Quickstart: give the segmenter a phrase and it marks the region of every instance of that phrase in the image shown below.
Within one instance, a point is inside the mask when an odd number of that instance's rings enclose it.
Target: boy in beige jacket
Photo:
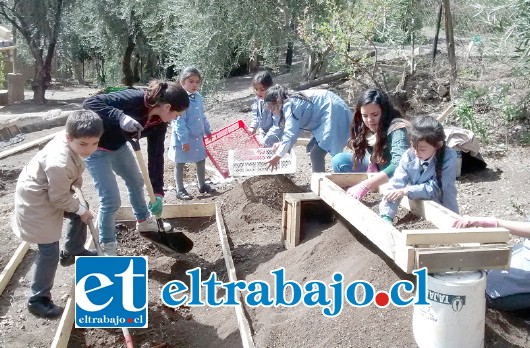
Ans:
[[[58,262],[67,267],[75,262],[75,256],[96,256],[96,251],[84,249],[88,221],[94,217],[88,207],[84,207],[74,195],[72,186],[82,187],[82,173],[85,168],[84,159],[92,154],[97,148],[103,129],[101,118],[95,112],[82,110],[73,112],[67,119],[65,131],[59,134],[30,160],[20,173],[16,186],[13,230],[18,237],[27,242],[39,244],[34,264],[28,300],[28,311],[37,316],[47,318],[55,318],[61,315],[63,308],[55,305],[51,299],[51,294]],[[63,218],[68,218],[68,222],[64,249],[59,253],[59,242],[62,231]]]

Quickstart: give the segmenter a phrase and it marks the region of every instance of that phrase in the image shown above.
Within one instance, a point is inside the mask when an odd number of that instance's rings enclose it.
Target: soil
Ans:
[[[397,280],[411,278],[396,267],[387,257],[356,231],[343,224],[340,219],[304,219],[302,243],[294,249],[284,250],[280,240],[283,192],[309,192],[311,168],[305,148],[298,146],[294,149],[299,164],[295,174],[231,179],[223,179],[207,160],[207,179],[218,191],[213,195],[198,194],[194,165],[187,165],[185,180],[188,190],[194,197],[191,202],[220,202],[238,279],[272,281],[271,271],[284,266],[287,279],[303,282],[316,279],[331,284],[333,272],[343,272],[344,283],[361,279],[371,282],[376,289],[386,289]],[[186,255],[170,256],[142,238],[128,225],[118,230],[119,255],[145,255],[149,257],[149,329],[130,329],[136,347],[242,347],[234,309],[227,307],[179,307],[171,310],[160,302],[160,288],[170,280],[190,281],[185,271],[200,266],[204,280],[214,271],[220,281],[227,281],[228,277],[214,218],[188,218],[171,220],[174,227],[186,233],[195,243],[194,249]],[[414,347],[415,342],[412,332],[412,306],[402,309],[391,306],[383,309],[372,306],[361,308],[345,306],[341,314],[333,318],[326,318],[318,307],[310,308],[302,305],[292,308],[244,307],[256,347],[306,347],[310,346],[355,347]],[[487,169],[461,177],[457,183],[461,214],[492,215],[502,218],[524,220],[530,207],[525,188],[530,180],[530,150],[526,147],[501,142],[484,146],[482,153],[488,165]],[[30,277],[29,271],[35,254],[33,246],[0,298],[0,347],[49,347],[58,321],[38,319],[29,314],[24,306]],[[38,150],[35,149],[0,160],[0,268],[4,268],[19,243],[9,228],[9,219],[13,209],[13,195],[16,179],[21,168]],[[253,97],[248,76],[229,79],[225,91],[210,99],[207,114],[214,131],[239,119],[249,120],[249,108]],[[112,347],[125,346],[121,330],[73,329],[69,347]],[[500,335],[495,326],[504,321],[498,312],[489,311],[486,347],[526,346],[528,337]],[[64,305],[72,283],[73,268],[58,268],[52,296],[57,304]],[[165,174],[167,192],[165,203],[183,203],[175,198],[172,162],[167,160]],[[397,229],[426,228],[425,222],[404,213],[397,218]],[[93,208],[98,205],[91,178],[85,173],[85,197]],[[352,104],[349,95],[359,92],[348,82],[330,86]],[[94,92],[83,89],[80,95],[73,91],[60,96],[63,101],[68,96],[75,100]],[[440,103],[423,108],[434,115],[439,114],[448,105]],[[513,332],[522,322],[515,320],[504,325],[504,332]],[[377,196],[373,194],[364,202],[376,207]],[[277,82],[291,82],[291,75],[277,77]],[[60,130],[54,128],[40,131],[39,136]],[[5,115],[10,111],[6,108],[0,112]],[[127,202],[124,189],[122,201]]]

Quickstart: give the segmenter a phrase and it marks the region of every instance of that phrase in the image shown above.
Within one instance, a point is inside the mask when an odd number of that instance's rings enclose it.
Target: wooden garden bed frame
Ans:
[[[209,217],[215,216],[224,259],[227,269],[229,280],[233,282],[237,281],[237,277],[233,261],[220,205],[213,203],[194,203],[190,204],[168,204],[164,205],[164,211],[162,217],[167,219],[176,218]],[[51,346],[53,348],[63,348],[67,347],[74,322],[75,307],[74,294],[74,285],[73,283],[61,318],[57,326]],[[29,248],[29,243],[22,242],[4,269],[0,274],[0,295],[8,284],[17,268],[23,259]],[[249,323],[244,313],[242,305],[234,306],[243,348],[251,348],[255,347],[252,336]],[[116,221],[129,221],[134,220],[131,207],[129,206],[122,206],[117,210],[116,217]],[[87,238],[86,248],[93,247],[92,238],[90,233]]]
[[[511,247],[507,244],[510,236],[509,231],[503,228],[469,228],[457,229],[450,227],[459,215],[432,201],[409,200],[405,197],[400,204],[417,216],[421,217],[433,224],[438,229],[399,230],[383,220],[367,206],[347,194],[344,189],[368,178],[369,174],[334,174],[316,173],[312,175],[311,190],[373,243],[390,258],[404,271],[409,274],[416,269],[427,267],[429,273],[434,273],[456,271],[471,271],[485,269],[508,269],[511,255]]]

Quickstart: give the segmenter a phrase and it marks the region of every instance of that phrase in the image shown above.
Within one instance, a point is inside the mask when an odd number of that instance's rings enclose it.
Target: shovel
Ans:
[[[92,219],[91,218],[88,223],[89,230],[92,236],[93,241],[98,255],[103,255],[103,254],[99,241],[99,235],[94,226]],[[74,190],[83,206],[88,207],[88,206],[84,197],[79,187],[74,186]]]
[[[169,252],[186,253],[190,251],[193,247],[193,241],[186,236],[183,232],[175,232],[167,233],[164,229],[162,218],[158,217],[157,218],[158,231],[154,232],[139,232],[141,236],[148,239],[153,243]],[[139,140],[140,140],[140,131],[137,137],[127,137],[132,146],[135,153],[138,164],[141,170],[144,181],[149,197],[151,204],[154,204],[156,198],[141,151]]]

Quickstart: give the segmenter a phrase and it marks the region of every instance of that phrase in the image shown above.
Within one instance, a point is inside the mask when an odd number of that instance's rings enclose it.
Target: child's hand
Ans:
[[[353,197],[358,200],[362,199],[366,196],[370,189],[364,182],[361,182],[349,188],[346,192],[349,195]]]
[[[390,190],[386,193],[383,196],[384,199],[390,202],[394,202],[402,198],[406,195],[406,191],[403,189],[398,189],[396,190]]]
[[[280,156],[274,155],[268,162],[267,170],[271,169],[269,170],[273,171],[276,170],[278,166],[278,164],[281,158]]]
[[[182,151],[184,152],[188,152],[190,149],[190,145],[188,144],[183,144],[182,147]]]
[[[82,221],[84,223],[88,225],[90,220],[92,220],[94,217],[90,210],[87,209],[84,214],[80,216],[80,218]]]
[[[256,128],[249,127],[249,132],[251,132],[251,134],[255,134],[256,132]]]
[[[280,145],[280,142],[279,142],[272,144],[271,148],[272,148],[273,151],[276,151]]]

